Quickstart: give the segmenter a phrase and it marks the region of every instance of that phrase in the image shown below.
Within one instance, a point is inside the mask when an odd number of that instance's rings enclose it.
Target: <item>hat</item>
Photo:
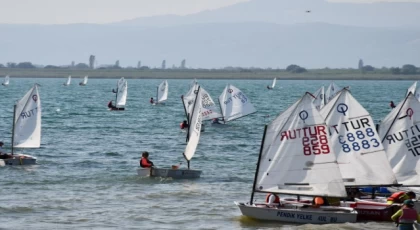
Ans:
[[[414,202],[411,200],[406,200],[405,199],[404,204],[411,207],[414,206]]]

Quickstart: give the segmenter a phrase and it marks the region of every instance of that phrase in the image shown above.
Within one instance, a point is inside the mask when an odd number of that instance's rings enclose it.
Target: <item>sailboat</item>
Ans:
[[[219,103],[224,123],[246,116],[256,112],[255,108],[252,104],[249,98],[239,89],[232,85],[228,84],[222,93],[219,98]]]
[[[4,86],[8,86],[10,81],[10,79],[9,75],[6,75],[2,84]]]
[[[387,157],[385,149],[377,132],[373,120],[368,111],[353,97],[348,89],[344,88],[338,92],[332,100],[320,110],[321,115],[325,117],[329,130],[332,142],[332,147],[337,156],[337,161],[346,187],[355,187],[353,188],[366,187],[397,186],[398,183]],[[377,213],[381,213],[381,217],[389,221],[391,216],[393,207],[388,205],[384,206],[367,206],[357,202],[346,202],[345,205],[350,205],[358,211],[358,220],[378,220]]]
[[[116,92],[115,90],[112,91],[116,94],[115,105],[115,106],[112,105],[112,101],[111,104],[109,107],[110,110],[125,110],[125,105],[126,103],[128,90],[127,81],[126,81],[123,76],[122,78],[118,80],[117,84],[117,88]]]
[[[417,81],[416,81],[407,89],[406,96],[408,96],[410,92],[414,95],[416,95],[417,83]]]
[[[318,110],[319,110],[324,107],[326,103],[325,102],[325,97],[324,86],[323,86],[315,92],[314,95],[315,98],[314,98],[313,102]]]
[[[12,132],[12,150],[11,154],[7,154],[7,159],[0,159],[0,165],[29,165],[36,164],[36,158],[29,155],[19,154],[15,154],[15,149],[32,148],[39,148],[41,140],[41,102],[37,83],[25,94],[25,96],[14,105],[13,125]]]
[[[202,116],[201,117],[202,111],[201,96],[200,87],[198,87],[197,93],[192,112],[191,121],[188,132],[189,134],[189,140],[187,145],[183,154],[184,158],[186,159],[188,168],[186,169],[170,168],[172,169],[154,168],[141,168],[137,170],[137,174],[140,176],[165,177],[170,177],[176,179],[184,179],[199,178],[202,172],[203,171],[197,170],[192,170],[190,167],[190,162],[194,155],[199,142],[201,130]]]
[[[346,192],[334,151],[328,133],[328,128],[325,124],[325,120],[320,114],[313,103],[313,97],[309,92],[305,95],[265,127],[252,190],[250,202],[246,203],[234,202],[240,209],[243,215],[257,219],[293,223],[318,224],[335,223],[356,222],[357,213],[354,209],[345,207],[322,206],[318,208],[305,206],[304,204],[284,202],[277,207],[269,207],[264,203],[254,203],[254,193],[268,193],[311,196],[336,197],[346,197]]]
[[[65,86],[69,86],[71,83],[71,76],[68,76],[67,81],[64,83],[62,84]]]
[[[86,86],[88,81],[88,76],[85,76],[82,81],[82,82],[79,83],[80,86]]]
[[[157,88],[157,92],[156,99],[153,104],[155,105],[160,104],[162,104],[167,100],[168,96],[168,83],[165,79]]]
[[[276,78],[274,78],[272,83],[271,88],[268,84],[267,89],[274,89],[274,88],[276,84]]]
[[[181,96],[184,108],[185,114],[189,124],[192,109],[196,95],[198,87],[200,87],[202,104],[202,121],[211,120],[215,118],[219,118],[223,117],[215,103],[208,92],[202,87],[197,84],[194,84],[190,89],[186,95]]]

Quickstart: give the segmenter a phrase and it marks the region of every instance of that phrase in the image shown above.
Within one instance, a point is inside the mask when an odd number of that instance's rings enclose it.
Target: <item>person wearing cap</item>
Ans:
[[[392,221],[396,222],[398,227],[399,227],[399,230],[412,230],[414,229],[413,224],[415,221],[420,222],[420,218],[417,212],[414,208],[414,202],[411,200],[405,200],[403,204],[404,204],[402,208],[398,211],[391,217]]]
[[[402,192],[397,192],[391,195],[387,200],[387,204],[399,203],[403,203],[405,200],[414,199],[416,198],[416,194],[413,192],[412,191],[406,192],[400,191]]]

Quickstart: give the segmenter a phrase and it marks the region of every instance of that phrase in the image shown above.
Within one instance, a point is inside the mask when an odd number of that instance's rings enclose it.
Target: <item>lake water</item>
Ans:
[[[128,97],[126,111],[107,111],[107,102],[115,97],[111,90],[116,87],[117,79],[90,79],[86,87],[78,86],[79,79],[73,79],[72,85],[64,88],[65,79],[11,79],[9,87],[0,87],[0,119],[0,137],[8,148],[10,143],[14,102],[22,97],[36,82],[40,84],[40,94],[42,106],[42,145],[40,149],[28,149],[23,152],[38,157],[38,165],[26,167],[0,167],[0,229],[198,229],[396,229],[393,223],[359,223],[321,226],[309,225],[300,226],[251,220],[243,216],[232,201],[249,201],[264,125],[302,96],[306,91],[314,92],[322,85],[328,86],[328,81],[278,81],[275,90],[265,90],[270,81],[262,80],[199,80],[200,84],[217,100],[227,83],[231,83],[243,91],[251,100],[257,109],[257,113],[232,122],[224,127],[214,127],[207,123],[205,131],[202,135],[196,154],[192,160],[191,168],[203,170],[202,178],[195,180],[177,180],[153,178],[139,178],[136,173],[142,151],[149,151],[151,160],[159,167],[167,167],[181,162],[185,165],[182,153],[185,147],[185,132],[180,131],[179,124],[185,117],[180,96],[188,91],[191,80],[169,80],[169,98],[165,106],[153,106],[149,104],[150,97],[155,97],[157,85],[163,80],[128,80]],[[335,81],[338,86],[351,86],[352,94],[371,114],[376,122],[381,119],[390,111],[389,101],[394,100],[396,104],[401,101],[412,81]]]

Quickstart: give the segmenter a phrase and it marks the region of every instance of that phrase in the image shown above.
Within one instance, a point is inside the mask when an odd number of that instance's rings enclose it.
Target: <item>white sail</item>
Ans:
[[[410,92],[414,95],[416,95],[417,81],[415,82],[407,89],[406,96],[408,96]]]
[[[191,83],[190,84],[190,88],[191,88],[198,84],[198,83],[196,79],[193,79]]]
[[[164,81],[158,86],[157,93],[157,102],[160,103],[167,100],[168,94],[168,83],[166,80]]]
[[[41,102],[38,90],[38,86],[36,83],[25,95],[22,99],[17,102],[15,110],[14,126],[13,147],[16,148],[39,148],[41,140]]]
[[[324,86],[321,87],[321,88],[316,91],[314,95],[315,97],[313,101],[314,104],[318,110],[319,110],[324,107],[325,103],[325,97]]]
[[[267,126],[260,159],[259,164],[259,169],[255,187],[255,191],[318,196],[346,197],[346,193],[342,178],[336,161],[336,157],[331,146],[331,142],[328,135],[328,130],[323,118],[312,102],[314,97],[307,92],[303,97],[282,113],[273,121]]]
[[[337,160],[345,185],[359,186],[388,185],[397,184],[396,179],[388,160],[383,146],[375,128],[375,124],[372,118],[368,112],[351,94],[345,87],[323,108],[319,112],[325,117],[331,137],[331,141],[332,147],[337,156]]]
[[[252,104],[249,98],[239,89],[232,85],[228,84],[222,93],[219,98],[219,102],[222,112],[221,110],[225,122],[227,122],[256,112],[256,110]]]
[[[399,183],[406,185],[420,185],[420,107],[420,103],[411,92],[407,97],[382,120],[379,130],[379,135],[388,156],[389,161]]]
[[[198,94],[197,98],[194,103],[194,109],[192,113],[192,115],[189,126],[189,136],[188,143],[184,152],[184,155],[187,161],[191,160],[193,156],[194,155],[199,141],[201,130],[202,117],[202,113],[201,108],[202,110],[201,91],[199,86],[197,94],[198,92]]]
[[[68,76],[66,83],[64,85],[68,86],[69,85],[71,84],[71,76]]]
[[[201,86],[200,91],[202,102],[202,119],[203,121],[207,120],[211,120],[211,119],[223,117],[221,113],[219,112],[219,108],[218,108],[208,92],[203,88]]]
[[[196,95],[198,92],[199,85],[197,84],[193,84],[190,89],[182,98],[185,111],[187,116],[189,115],[188,120],[191,119],[192,111],[196,96]]]
[[[276,83],[276,78],[274,78],[272,84],[271,88],[273,89],[275,87]]]
[[[88,76],[86,76],[82,79],[84,80],[78,84],[81,85],[85,86],[87,84],[88,80]]]
[[[331,82],[327,89],[325,93],[325,103],[327,103],[331,100],[332,100],[335,95],[341,90],[340,87],[339,87],[333,82]]]
[[[127,81],[122,77],[117,83],[118,90],[117,88],[116,106],[117,108],[124,107],[126,103],[128,90]]]
[[[4,79],[4,82],[1,84],[5,86],[9,85],[10,79],[9,75],[6,75]]]

